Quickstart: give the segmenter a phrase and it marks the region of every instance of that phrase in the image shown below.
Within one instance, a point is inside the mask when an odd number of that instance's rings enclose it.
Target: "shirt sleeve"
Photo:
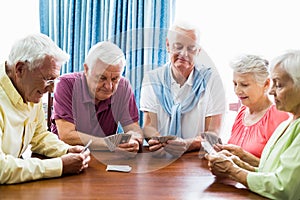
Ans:
[[[69,146],[58,139],[56,135],[50,132],[46,131],[46,128],[43,111],[42,104],[40,104],[38,112],[36,118],[36,127],[32,127],[35,131],[31,144],[32,144],[32,151],[41,154],[45,155],[49,157],[56,157],[58,158],[54,158],[42,160],[37,158],[31,158],[25,159],[17,158],[11,155],[3,153],[1,145],[2,143],[2,137],[3,133],[1,128],[0,130],[0,164],[1,168],[0,173],[0,184],[9,184],[18,183],[45,178],[49,178],[58,177],[62,175],[62,160],[58,157],[60,156],[66,153]]]
[[[72,100],[73,88],[73,84],[69,80],[65,78],[61,78],[60,80],[55,87],[54,97],[53,102],[53,119],[62,119],[74,124],[74,120],[72,110]]]
[[[128,80],[124,78],[123,77],[123,82],[118,86],[118,90],[120,88],[121,90],[117,92],[121,92],[117,95],[118,102],[116,108],[118,108],[116,111],[113,107],[113,111],[118,113],[119,119],[120,122],[123,127],[131,124],[135,122],[138,122],[139,118],[138,108],[137,107],[134,94],[133,93],[131,86]]]
[[[32,158],[26,159],[16,158],[10,155],[4,154],[0,149],[0,163],[1,167],[0,174],[0,184],[9,184],[18,183],[45,178],[51,178],[58,177],[62,175],[62,162],[61,158],[55,158],[42,160],[37,158]]]
[[[300,188],[300,154],[298,153],[300,150],[300,135],[298,134],[300,131],[299,124],[298,127],[290,131],[283,134],[295,135],[295,137],[290,137],[284,141],[284,145],[280,144],[280,146],[266,146],[269,152],[278,151],[277,155],[271,155],[274,160],[266,159],[265,162],[272,165],[273,170],[267,171],[250,172],[247,177],[247,181],[249,189],[259,194],[272,199],[300,199],[299,186]],[[285,150],[279,151],[275,148],[282,148]]]
[[[158,111],[156,95],[153,90],[153,89],[149,76],[152,74],[146,73],[144,76],[142,84],[141,92],[140,105],[140,110],[142,111],[146,111],[154,113],[157,113]]]
[[[226,106],[226,102],[225,93],[224,87],[220,76],[216,69],[212,69],[212,74],[207,86],[206,91],[210,93],[208,105],[206,113],[206,116],[211,116],[225,113]]]
[[[40,104],[39,109],[37,115],[37,122],[36,126],[34,130],[34,134],[30,142],[32,146],[31,149],[34,153],[36,153],[47,156],[48,157],[59,157],[67,153],[68,148],[69,150],[69,145],[60,140],[56,134],[52,134],[52,133],[46,130],[46,128],[43,111],[42,104]]]

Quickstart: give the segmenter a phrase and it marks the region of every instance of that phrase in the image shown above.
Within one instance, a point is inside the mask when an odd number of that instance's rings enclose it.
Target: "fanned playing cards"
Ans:
[[[166,136],[154,136],[150,138],[146,138],[147,142],[148,141],[151,139],[159,141],[161,143],[165,143],[169,140],[175,140],[177,137],[173,135],[170,135]]]
[[[116,134],[109,136],[105,137],[104,140],[105,141],[107,145],[109,150],[111,151],[115,151],[116,147],[120,144],[121,144],[129,142],[130,138],[131,138],[131,134],[121,133],[123,134]]]
[[[217,153],[213,147],[207,140],[203,140],[202,142],[201,140],[201,144],[205,151],[209,154],[216,154]]]

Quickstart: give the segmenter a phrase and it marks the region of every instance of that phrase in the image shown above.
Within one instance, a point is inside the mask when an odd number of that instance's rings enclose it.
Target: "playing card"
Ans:
[[[201,140],[201,144],[204,149],[207,153],[212,154],[217,153],[213,147],[207,140],[203,140],[202,142]]]
[[[112,143],[110,138],[107,137],[109,137],[111,136],[106,137],[104,139],[105,143],[106,143],[108,148],[110,151],[114,151],[116,147],[113,142]]]
[[[167,135],[169,136],[155,136],[150,139],[158,140],[160,143],[164,143],[168,141],[169,140],[174,140],[178,137],[171,135]]]
[[[119,142],[118,140],[117,144],[121,144],[126,143],[130,140],[131,136],[130,134],[118,134],[119,136]]]
[[[126,172],[130,172],[132,168],[128,165],[107,165],[106,171],[113,171]]]
[[[203,132],[205,133],[201,133],[201,137],[209,142],[211,146],[212,145],[217,144],[217,143],[222,144],[221,138],[219,138],[216,134],[209,132]]]
[[[109,150],[112,151],[114,151],[116,147],[120,144],[126,143],[130,141],[131,135],[129,134],[122,133],[124,134],[116,134],[109,136],[105,137],[104,140],[105,141],[107,145]]]

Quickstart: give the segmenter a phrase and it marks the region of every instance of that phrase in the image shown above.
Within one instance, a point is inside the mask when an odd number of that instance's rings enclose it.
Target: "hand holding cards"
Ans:
[[[82,153],[84,153],[88,148],[92,142],[91,138],[89,141],[81,152]]]
[[[149,140],[151,139],[159,141],[161,143],[165,143],[169,140],[175,140],[177,137],[173,135],[170,135],[166,136],[154,136],[150,138],[147,139]]]
[[[202,142],[201,140],[201,144],[205,151],[209,154],[216,154],[217,153],[213,147],[207,140],[203,140]]]
[[[117,134],[105,137],[104,140],[105,141],[107,145],[109,150],[111,151],[115,151],[116,148],[119,144],[128,143],[131,137],[131,134],[128,134],[124,133],[122,134]]]
[[[209,132],[203,132],[205,133],[201,133],[202,140],[203,139],[204,139],[208,141],[211,145],[218,144],[216,143],[222,144],[222,142],[221,138],[218,137],[215,133]]]
[[[222,141],[221,140],[216,134],[208,132],[203,132],[205,133],[201,133],[201,139],[202,137],[201,145],[202,147],[205,151],[206,152],[210,154],[214,154],[217,153],[213,147],[213,145],[218,144],[216,143],[222,144]],[[201,158],[204,155],[200,155]]]

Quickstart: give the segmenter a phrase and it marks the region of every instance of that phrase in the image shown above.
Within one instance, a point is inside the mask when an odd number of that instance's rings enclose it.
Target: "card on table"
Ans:
[[[132,168],[128,165],[107,165],[106,171],[111,171],[126,172],[130,172]]]
[[[131,138],[131,134],[128,134],[125,133],[121,134],[116,134],[109,136],[105,137],[104,140],[105,141],[107,145],[109,150],[112,151],[114,151],[116,147],[120,144],[126,143],[129,142],[130,138]]]

